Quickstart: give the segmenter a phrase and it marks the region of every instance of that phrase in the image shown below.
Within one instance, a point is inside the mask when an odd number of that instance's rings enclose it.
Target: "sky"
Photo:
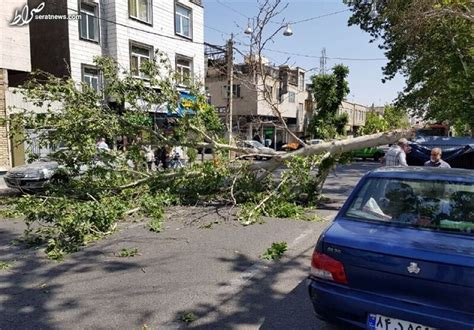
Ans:
[[[320,62],[319,58],[312,58],[321,56],[322,47],[326,49],[327,63],[326,68],[329,69],[340,63],[347,65],[350,71],[348,79],[351,92],[346,99],[350,101],[369,106],[373,104],[377,106],[391,103],[404,86],[404,78],[398,76],[394,79],[384,84],[380,81],[383,77],[382,68],[386,61],[383,51],[378,48],[376,43],[369,43],[371,37],[357,26],[348,27],[347,22],[350,16],[350,11],[344,12],[302,23],[291,25],[294,34],[290,37],[279,36],[267,47],[272,50],[263,54],[273,63],[278,64],[287,63],[293,66],[298,66],[310,71],[307,77],[319,72]],[[230,34],[234,33],[237,48],[244,52],[248,52],[249,37],[243,33],[248,23],[248,17],[254,17],[258,14],[257,0],[204,0],[205,16],[205,40],[211,44],[224,45]],[[290,0],[287,9],[278,17],[274,19],[278,22],[285,21],[294,22],[305,19],[345,10],[349,8],[340,0]],[[308,57],[278,53],[274,50],[312,56]],[[277,24],[272,24],[271,29],[279,28]],[[347,60],[349,58],[370,60]]]

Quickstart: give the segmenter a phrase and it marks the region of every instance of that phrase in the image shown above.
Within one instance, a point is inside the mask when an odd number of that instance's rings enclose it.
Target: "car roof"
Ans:
[[[381,167],[368,173],[368,177],[374,177],[397,178],[404,179],[402,178],[411,179],[433,181],[442,180],[474,183],[474,170],[451,168],[421,167]]]

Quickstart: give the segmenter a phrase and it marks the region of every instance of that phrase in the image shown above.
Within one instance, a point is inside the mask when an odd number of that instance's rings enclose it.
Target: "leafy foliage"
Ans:
[[[189,324],[197,320],[197,315],[192,312],[185,312],[187,313],[183,313],[180,318],[181,321],[187,324]]]
[[[119,257],[125,258],[126,257],[133,257],[139,254],[139,252],[138,248],[124,248],[120,250],[116,255]]]
[[[406,76],[406,86],[398,98],[397,104],[414,112],[420,116],[439,121],[447,120],[453,123],[463,122],[474,129],[474,77],[474,41],[472,7],[472,0],[393,0],[393,1],[376,1],[377,15],[370,15],[371,3],[363,1],[349,1],[353,14],[349,21],[349,25],[359,25],[361,29],[369,33],[375,42],[381,39],[380,48],[384,50],[389,61],[383,69],[385,80],[393,79],[398,72]]]
[[[12,264],[7,262],[2,262],[4,261],[0,262],[0,270],[9,270],[12,266]]]
[[[317,75],[312,78],[312,88],[316,105],[315,113],[309,126],[309,130],[314,137],[320,139],[332,139],[344,133],[344,129],[348,119],[347,114],[338,115],[337,112],[342,102],[350,91],[346,79],[349,73],[349,69],[343,65],[336,65],[333,69],[333,73]]]
[[[387,131],[389,126],[388,122],[383,118],[383,116],[378,113],[374,111],[371,111],[366,114],[366,118],[365,125],[358,131],[363,135],[373,134],[375,133]]]
[[[263,255],[261,257],[262,259],[269,260],[279,260],[287,250],[289,245],[285,242],[275,242],[273,243],[272,243],[271,247],[267,249]]]

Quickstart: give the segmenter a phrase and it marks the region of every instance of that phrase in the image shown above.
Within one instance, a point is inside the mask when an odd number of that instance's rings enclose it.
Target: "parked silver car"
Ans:
[[[32,163],[18,166],[17,166],[8,171],[4,177],[4,181],[9,188],[19,189],[23,191],[33,192],[42,190],[47,183],[57,174],[59,168],[59,164],[46,158],[44,158]]]
[[[264,157],[258,156],[254,157],[257,159],[268,158],[266,159],[272,158],[273,154],[274,155],[280,154],[273,149],[265,146],[261,143],[257,141],[253,140],[245,140],[237,143],[238,146],[243,147],[252,151],[252,153],[259,154],[257,153],[268,155],[268,157]],[[246,159],[245,155],[239,155]]]

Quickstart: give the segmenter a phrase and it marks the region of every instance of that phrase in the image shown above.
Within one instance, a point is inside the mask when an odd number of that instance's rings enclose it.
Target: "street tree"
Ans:
[[[346,113],[340,114],[337,113],[343,101],[350,91],[347,80],[346,80],[350,70],[344,65],[336,65],[333,69],[333,73],[316,75],[312,77],[312,82],[311,89],[313,92],[313,96],[315,103],[314,114],[309,126],[309,132],[316,138],[326,140],[335,138],[344,134],[345,127],[348,121],[348,117]]]
[[[398,73],[406,78],[406,86],[397,99],[397,105],[410,110],[421,117],[438,121],[446,120],[453,124],[466,124],[474,131],[474,64],[473,2],[469,0],[423,0],[363,1],[346,1],[353,13],[348,25],[357,25],[372,36],[372,42],[380,42],[379,47],[385,51],[388,62],[383,68],[384,77],[383,81],[393,79]]]
[[[360,129],[359,133],[363,135],[365,135],[377,133],[387,131],[389,127],[389,125],[387,121],[382,115],[375,111],[371,111],[366,114],[366,120],[364,126]]]

